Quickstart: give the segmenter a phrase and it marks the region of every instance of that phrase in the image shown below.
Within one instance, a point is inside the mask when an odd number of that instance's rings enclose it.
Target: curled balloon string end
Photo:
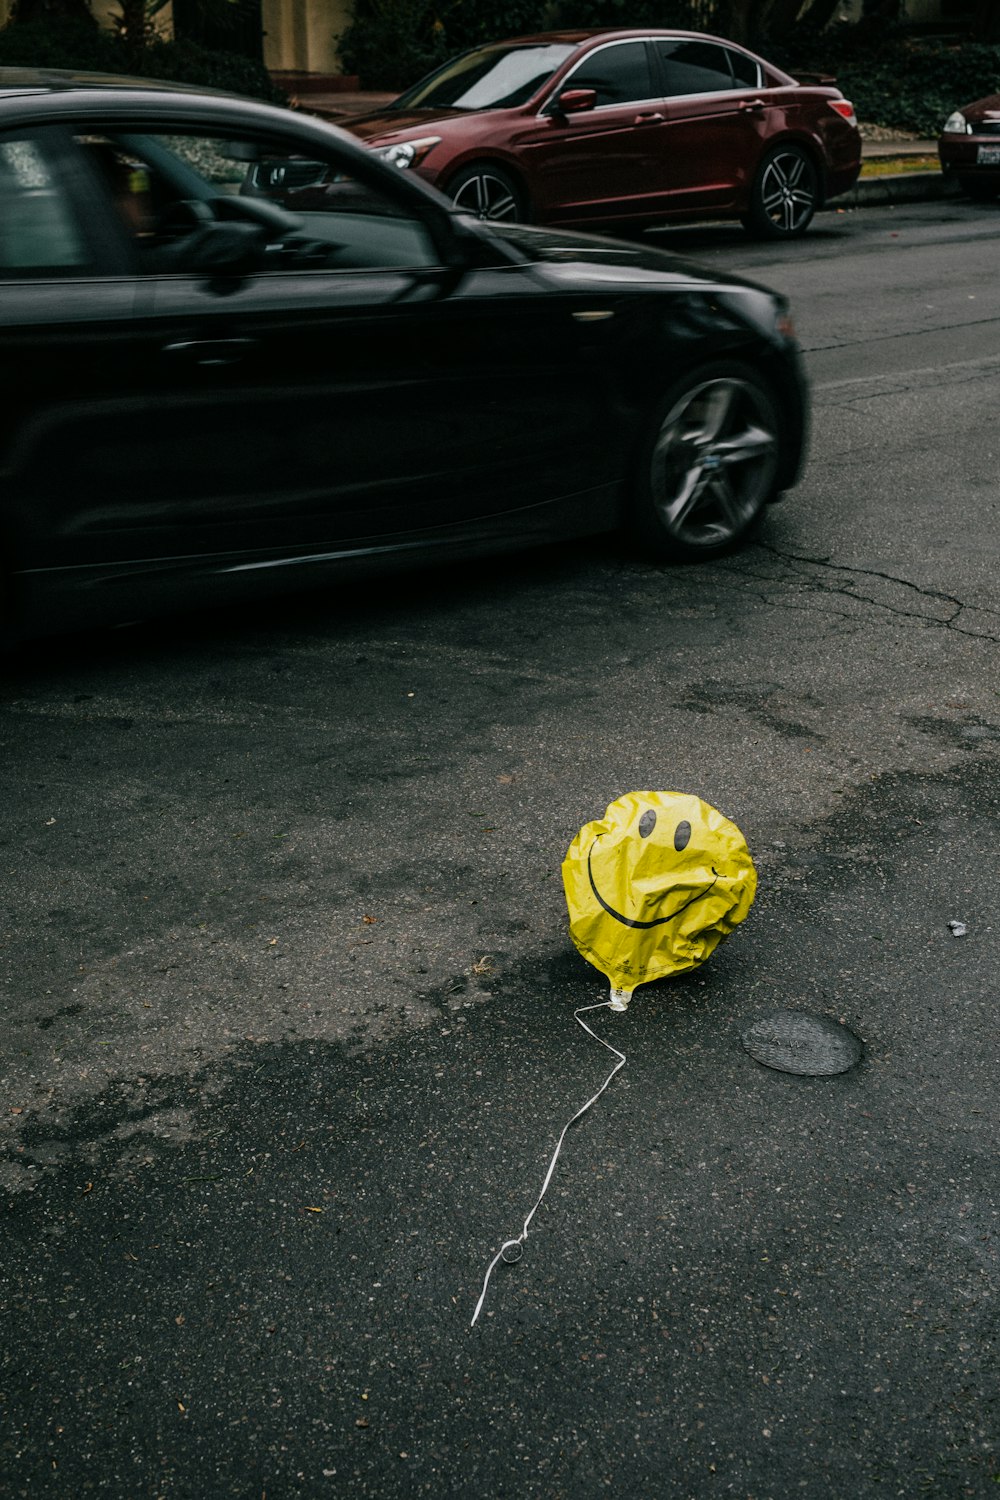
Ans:
[[[612,988],[612,999],[576,1009],[574,1019],[590,1036],[615,1055],[618,1060],[600,1088],[566,1123],[557,1141],[540,1193],[525,1220],[520,1235],[504,1242],[488,1266],[484,1278],[482,1289],[471,1320],[470,1327],[476,1324],[485,1301],[492,1272],[501,1260],[511,1265],[521,1259],[530,1224],[547,1191],[565,1138],[569,1130],[591,1107],[603,1093],[626,1061],[625,1055],[596,1033],[581,1018],[583,1013],[604,1007],[624,1012],[631,997],[632,991],[618,991]]]

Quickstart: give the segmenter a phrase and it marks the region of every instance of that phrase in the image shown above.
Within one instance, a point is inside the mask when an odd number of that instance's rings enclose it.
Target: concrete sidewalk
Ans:
[[[902,170],[867,177],[863,164],[861,177],[853,188],[833,201],[839,207],[932,200],[956,195],[956,184],[945,179],[936,167],[929,170]],[[298,108],[350,129],[351,118],[382,109],[397,97],[395,93],[346,89],[334,91],[301,92],[297,97]],[[937,158],[936,140],[901,137],[893,139],[864,140],[863,162],[903,161],[926,157]]]

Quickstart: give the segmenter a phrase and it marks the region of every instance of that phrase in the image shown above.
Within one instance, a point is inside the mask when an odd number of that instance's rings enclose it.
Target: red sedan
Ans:
[[[953,112],[945,123],[938,141],[939,156],[943,172],[957,181],[961,189],[967,196],[984,201],[994,199],[1000,194],[1000,94],[982,99]]]
[[[381,111],[343,122],[386,160],[431,182],[462,208],[487,220],[527,220],[548,225],[641,227],[676,219],[737,218],[754,234],[781,239],[801,235],[824,202],[852,187],[861,169],[861,142],[853,107],[834,86],[804,84],[735,44],[707,35],[672,31],[558,32],[485,45],[467,52],[439,68]]]

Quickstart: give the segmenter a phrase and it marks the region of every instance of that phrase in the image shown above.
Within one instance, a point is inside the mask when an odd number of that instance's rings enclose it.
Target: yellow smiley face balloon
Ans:
[[[581,954],[611,980],[613,1006],[623,1010],[637,985],[690,969],[702,963],[749,912],[756,889],[756,872],[742,834],[735,825],[698,797],[672,792],[632,792],[610,804],[602,819],[585,825],[569,847],[562,868],[572,939]]]

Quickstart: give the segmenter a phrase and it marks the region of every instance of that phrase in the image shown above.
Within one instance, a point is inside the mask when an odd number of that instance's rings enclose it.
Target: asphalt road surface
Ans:
[[[743,554],[712,566],[664,570],[605,540],[244,611],[47,643],[8,666],[0,695],[3,750],[2,1339],[0,1346],[0,1493],[21,1497],[552,1497],[960,1497],[998,1494],[997,890],[1000,885],[1000,343],[999,210],[953,202],[823,215],[802,244],[757,248],[729,227],[664,234],[663,243],[790,291],[814,384],[813,452],[806,477]],[[638,992],[629,1012],[587,1018],[628,1057],[613,1085],[571,1131],[519,1263],[496,1268],[480,1322],[469,1328],[486,1265],[534,1204],[559,1130],[605,1078],[611,1059],[572,1019],[608,990],[569,942],[558,866],[575,831],[626,790],[693,790],[740,824],[760,869],[759,895],[748,920],[700,971]],[[739,1044],[744,1027],[776,1008],[842,1020],[866,1043],[862,1064],[838,1077],[804,1078],[762,1067]]]

